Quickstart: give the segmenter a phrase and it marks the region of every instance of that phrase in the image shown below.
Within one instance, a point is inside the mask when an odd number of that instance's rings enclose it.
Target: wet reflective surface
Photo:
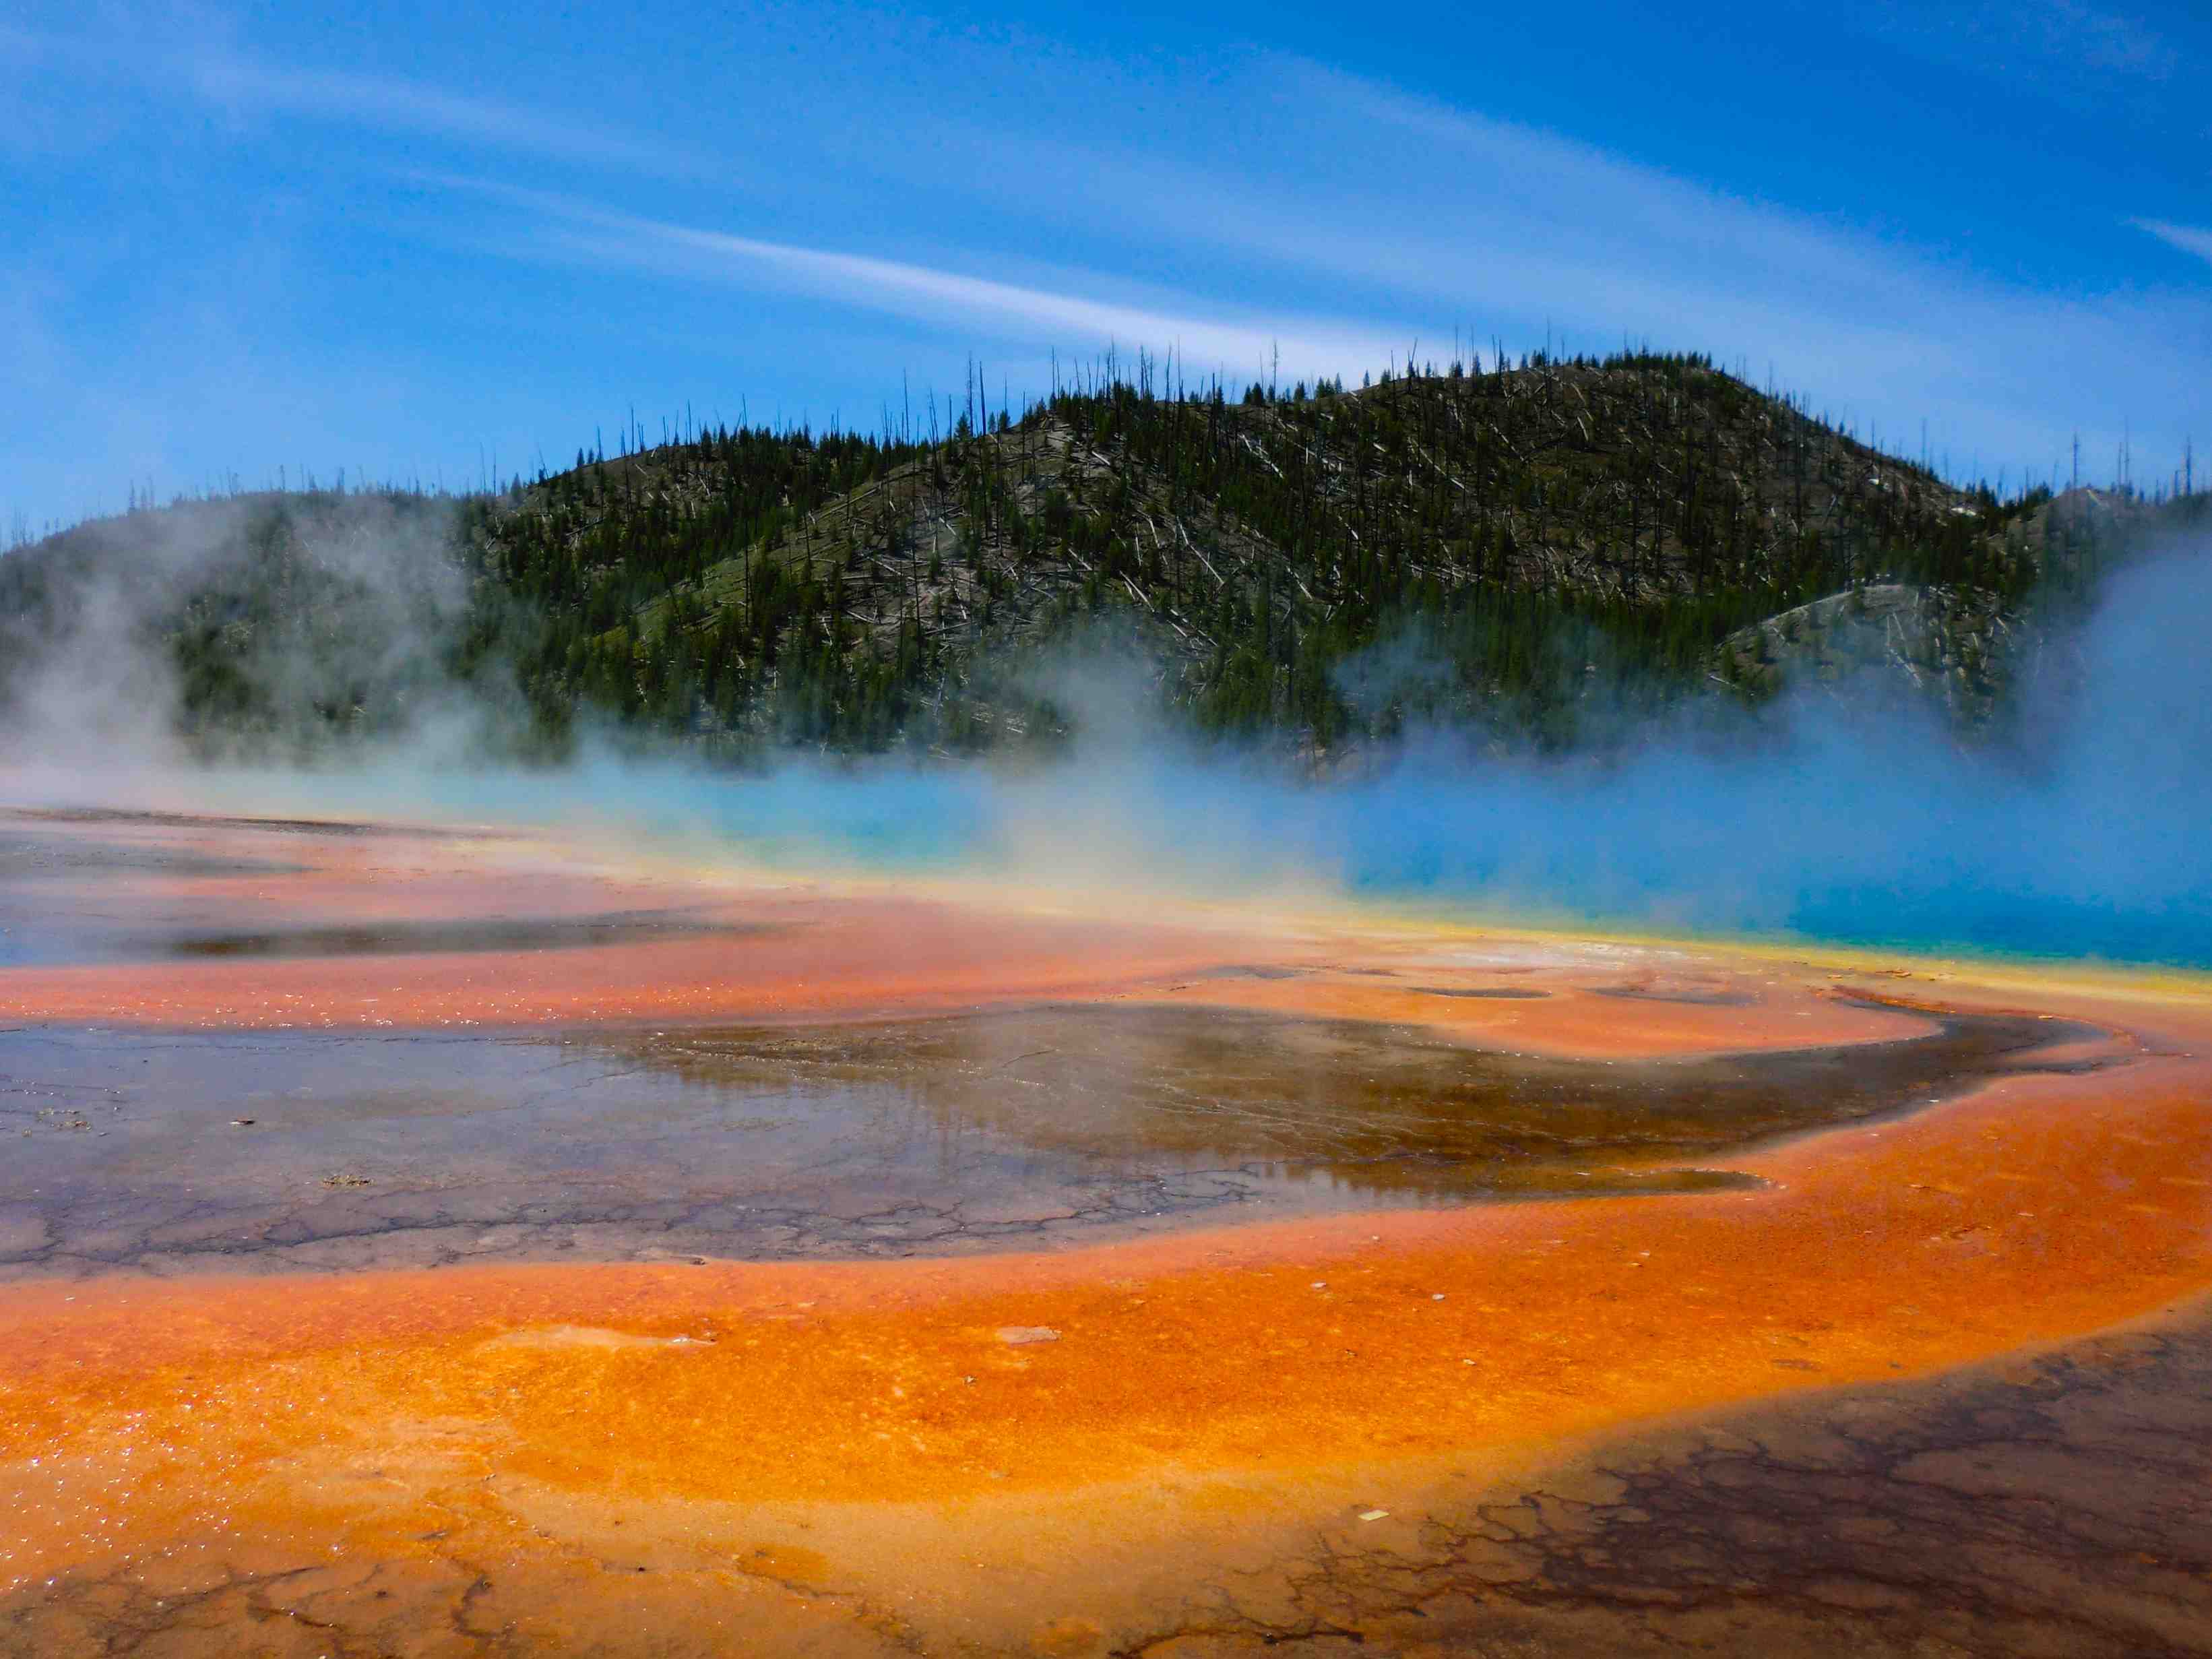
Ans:
[[[191,958],[258,957],[289,958],[569,949],[658,940],[689,935],[738,938],[765,933],[766,927],[724,922],[683,911],[603,913],[586,916],[434,921],[393,920],[374,923],[287,928],[256,933],[197,933],[126,935],[112,942],[114,955],[132,958],[164,955]]]
[[[889,891],[652,865],[605,845],[283,817],[97,811],[0,814],[0,1655],[1055,1654],[1914,1655],[2212,1654],[2212,999],[2198,981],[2136,985],[1393,921],[1292,919],[986,891]]]
[[[1191,1006],[1070,1006],[866,1025],[548,1034],[191,1034],[33,1027],[0,1032],[0,1126],[14,1177],[0,1202],[0,1273],[426,1265],[461,1260],[876,1255],[994,1249],[1206,1221],[1414,1202],[1686,1192],[1754,1184],[1725,1164],[1729,1153],[1779,1135],[1923,1107],[1990,1076],[2113,1063],[2041,1054],[2102,1037],[2093,1027],[2027,1016],[1949,1015],[1925,1036],[1876,1044],[1639,1062],[1563,1060],[1480,1049],[1420,1029]]]
[[[1419,986],[1408,988],[1417,994],[1462,999],[1499,1000],[1540,1000],[1547,999],[1552,994],[1546,991],[1510,988],[1477,988]]]

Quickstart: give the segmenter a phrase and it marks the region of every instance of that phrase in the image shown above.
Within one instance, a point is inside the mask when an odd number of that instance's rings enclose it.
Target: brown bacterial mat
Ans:
[[[1916,1109],[1997,1075],[2109,1066],[2122,1057],[2048,1056],[2106,1035],[2083,1024],[2008,1014],[1949,1013],[1924,1035],[1874,1043],[1638,1061],[1570,1060],[1485,1050],[1418,1028],[1174,1005],[1063,1006],[859,1025],[520,1035],[190,1033],[39,1028],[0,1032],[0,1123],[16,1179],[0,1205],[0,1272],[16,1276],[137,1269],[392,1267],[481,1260],[874,1256],[1027,1248],[1051,1240],[1395,1204],[1673,1193],[1756,1185],[1729,1156],[1779,1136]]]

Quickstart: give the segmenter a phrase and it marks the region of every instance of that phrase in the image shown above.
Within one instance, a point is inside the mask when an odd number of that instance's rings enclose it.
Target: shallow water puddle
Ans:
[[[2107,1063],[2038,1056],[2103,1034],[2075,1023],[2008,1015],[1946,1015],[1927,1034],[1881,1043],[1643,1061],[1563,1060],[1480,1049],[1418,1028],[1176,1005],[1067,1006],[860,1025],[520,1034],[184,1033],[34,1027],[0,1033],[0,1127],[15,1176],[0,1202],[0,1271],[13,1274],[427,1265],[466,1260],[869,1257],[1029,1247],[1056,1237],[1109,1237],[1206,1221],[1474,1200],[1668,1193],[1756,1184],[1726,1164],[1730,1153],[1783,1134],[1917,1108],[1995,1074]]]

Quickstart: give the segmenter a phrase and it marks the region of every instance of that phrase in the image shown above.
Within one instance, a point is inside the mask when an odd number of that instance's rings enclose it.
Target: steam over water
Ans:
[[[1965,749],[1932,719],[1841,694],[1802,696],[1774,715],[1655,729],[1593,761],[1481,756],[1439,734],[1350,781],[1304,783],[1268,764],[1206,755],[1094,711],[1075,760],[1039,774],[884,764],[848,769],[800,764],[742,782],[604,762],[585,792],[627,816],[797,865],[830,858],[895,871],[987,869],[1016,878],[1208,893],[1286,887],[1589,922],[1789,933],[1898,946],[2212,965],[2212,583],[2203,556],[2189,554],[2129,573],[2081,635],[2056,648],[2075,683],[2065,694],[2030,689],[2013,743]],[[554,815],[577,799],[575,781],[514,778],[448,791],[455,809]]]
[[[1601,755],[1565,760],[1478,750],[1459,734],[1431,732],[1322,783],[1281,760],[1200,748],[1160,726],[1140,668],[1095,657],[1060,668],[1050,690],[1078,730],[1070,759],[1025,765],[797,759],[759,776],[712,772],[667,756],[641,761],[626,735],[587,745],[584,760],[555,770],[491,770],[465,762],[466,711],[441,702],[437,719],[356,769],[279,775],[182,769],[158,747],[83,740],[32,755],[6,787],[15,799],[76,803],[92,796],[240,810],[548,822],[598,818],[632,845],[643,835],[698,860],[999,877],[1048,890],[1078,886],[1165,899],[1214,893],[1343,895],[1537,921],[1804,935],[1884,945],[2212,965],[2212,860],[2202,832],[2212,809],[2212,558],[2193,549],[2117,576],[2088,624],[2048,646],[2002,738],[1972,746],[1912,702],[1849,685],[1808,690],[1755,716],[1715,700],[1688,714],[1622,731]],[[46,714],[114,699],[42,681]],[[113,771],[88,780],[80,763],[88,753]]]

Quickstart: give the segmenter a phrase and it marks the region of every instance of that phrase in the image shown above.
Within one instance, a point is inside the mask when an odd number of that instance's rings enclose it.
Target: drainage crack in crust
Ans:
[[[1916,1652],[1932,1637],[1960,1653],[2201,1654],[2212,1645],[2212,1530],[2203,1524],[2203,1493],[2212,1486],[2212,1440],[2170,1431],[2177,1410],[2203,1424],[2212,1375],[2212,1310],[2201,1306],[2170,1328],[2077,1344],[2025,1367],[1988,1368],[1923,1384],[1765,1408],[1601,1449],[1572,1468],[1582,1492],[1538,1485],[1473,1504],[1442,1493],[1408,1555],[1318,1548],[1279,1571],[1279,1585],[1338,1629],[1386,1644],[1419,1628],[1431,1640],[1517,1638],[1516,1652],[1573,1652],[1593,1638],[1589,1611],[1609,1609],[1617,1640],[1741,1653],[1791,1652],[1821,1632],[1861,1653]],[[1255,1612],[1241,1628],[1263,1637],[1279,1627]]]

